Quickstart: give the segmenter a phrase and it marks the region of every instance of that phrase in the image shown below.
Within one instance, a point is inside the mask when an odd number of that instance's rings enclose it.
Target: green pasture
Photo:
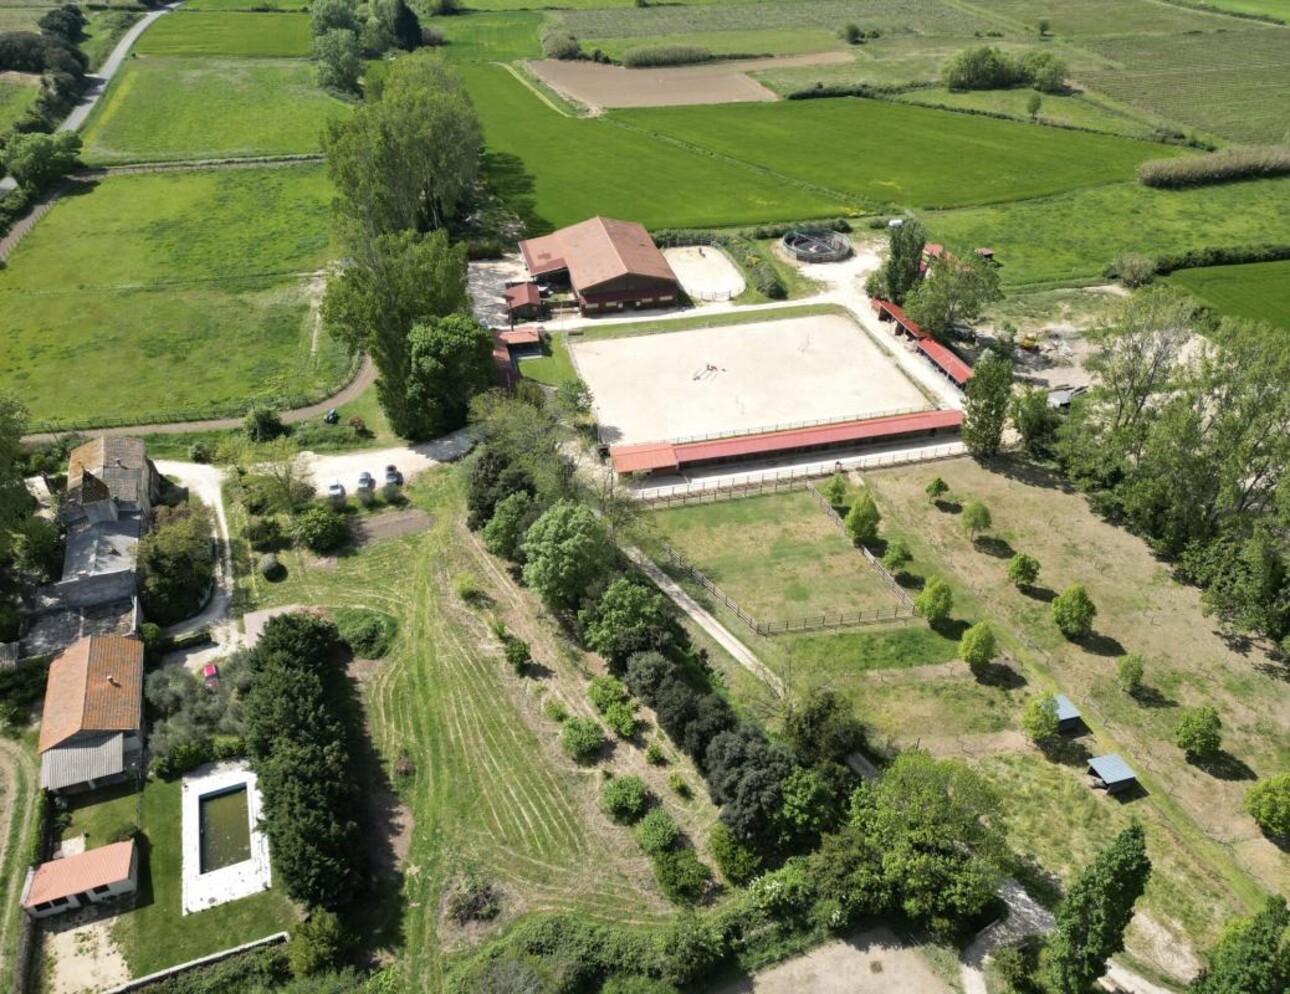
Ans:
[[[447,45],[443,49],[449,59],[456,61],[509,61],[541,58],[540,32],[545,18],[542,13],[517,11],[510,13],[468,13],[445,18],[435,18],[429,25],[443,31]]]
[[[182,783],[178,780],[148,780],[141,793],[129,784],[74,799],[70,825],[62,834],[63,839],[85,834],[88,848],[106,845],[114,830],[136,823],[146,838],[145,856],[140,862],[139,897],[134,906],[117,912],[111,919],[111,935],[124,955],[133,976],[137,977],[291,928],[297,920],[293,906],[283,892],[273,889],[187,916],[182,915]]]
[[[1205,0],[1204,6],[1237,13],[1269,17],[1279,20],[1283,23],[1290,22],[1290,0]]]
[[[703,47],[718,55],[781,56],[810,54],[848,48],[847,44],[839,38],[835,30],[811,27],[796,28],[728,30],[690,33],[679,35],[636,36],[625,38],[597,38],[579,39],[585,51],[601,50],[612,59],[621,60],[625,52],[635,48],[659,46],[682,45]]]
[[[1041,104],[1036,123],[1061,127],[1091,129],[1133,138],[1140,138],[1150,133],[1152,125],[1146,120],[1099,102],[1086,94],[1067,95],[1041,95]],[[896,97],[898,102],[963,110],[985,111],[994,114],[1004,114],[1022,121],[1031,121],[1027,103],[1034,91],[1028,88],[988,91],[950,92],[944,88],[914,90]]]
[[[937,241],[961,245],[989,245],[996,250],[1005,287],[1103,282],[1103,269],[1122,253],[1169,254],[1203,246],[1230,247],[1286,241],[1290,211],[1290,180],[1279,179],[1173,191],[1150,189],[1134,182],[1111,185],[1023,203],[927,213],[922,218]]]
[[[598,213],[635,220],[651,228],[669,226],[721,226],[842,215],[857,206],[851,197],[801,186],[778,176],[660,140],[636,130],[620,127],[606,119],[567,118],[544,104],[538,96],[501,66],[467,66],[460,68],[483,124],[487,146],[484,173],[496,193],[527,220],[531,232],[572,223]]]
[[[574,664],[544,624],[535,623],[536,604],[512,585],[464,532],[464,474],[447,466],[427,474],[407,489],[414,503],[433,516],[428,532],[366,544],[324,566],[290,552],[284,556],[288,579],[271,585],[252,575],[247,596],[258,605],[305,603],[334,607],[362,604],[398,617],[401,632],[391,652],[361,689],[375,747],[388,765],[402,752],[412,757],[416,773],[396,785],[416,827],[407,864],[418,868],[404,877],[401,921],[386,935],[410,990],[440,990],[448,942],[437,909],[447,880],[472,865],[505,891],[505,912],[568,911],[601,921],[650,926],[669,914],[657,895],[647,866],[592,810],[591,799],[600,777],[565,760],[554,744],[559,728],[540,713],[545,694],[562,692],[553,681],[517,683],[487,627],[492,614],[501,611],[512,630],[522,631],[545,666],[564,673]],[[453,593],[455,578],[470,573],[493,600],[493,610],[472,610]],[[696,799],[682,818],[713,812],[704,800]],[[586,707],[582,699],[570,702],[576,711]]]
[[[51,8],[33,6],[13,7],[0,5],[0,32],[27,31],[37,31],[37,22]]]
[[[267,10],[274,10],[304,12],[308,11],[308,0],[186,0],[183,10],[188,12],[201,11],[236,11],[257,12]]]
[[[34,104],[40,92],[39,77],[34,76],[22,81],[11,79],[0,79],[0,134],[4,133],[12,124],[21,118],[28,108]]]
[[[1121,101],[1235,143],[1277,143],[1287,141],[1290,122],[1290,29],[1218,17],[1225,31],[1217,34],[1157,35],[1090,40],[1089,48],[1117,63],[1117,67],[1089,73],[1083,82]]]
[[[19,246],[0,275],[0,364],[36,419],[134,418],[173,411],[226,411],[254,398],[319,392],[341,380],[350,367],[343,349],[323,332],[315,339],[303,274],[317,270],[330,258],[330,187],[321,167],[143,174],[110,178],[84,194],[64,198]]]
[[[635,109],[615,112],[612,117],[640,130],[677,139],[690,146],[803,182],[824,185],[876,203],[931,207],[1020,200],[1132,178],[1138,162],[1179,153],[1175,149],[1108,136],[1041,128],[1033,125],[859,99],[826,99],[763,104]]]
[[[937,0],[796,0],[792,2],[735,3],[706,5],[663,4],[640,7],[571,10],[561,15],[563,23],[577,38],[620,39],[671,37],[680,42],[693,35],[727,31],[742,32],[754,27],[765,32],[811,28],[837,33],[846,23],[855,22],[864,30],[879,30],[885,35],[916,34],[920,36],[972,36],[974,31],[985,31],[995,26],[990,20],[966,7]]]
[[[241,58],[279,58],[306,57],[311,53],[312,38],[309,17],[295,13],[252,13],[217,11],[187,11],[182,8],[172,14],[158,19],[140,38],[135,50],[139,55],[194,56],[215,56]]]
[[[174,161],[319,152],[321,131],[329,119],[350,113],[351,106],[323,92],[316,84],[312,66],[303,61],[157,58],[129,60],[86,127],[84,160],[92,164],[150,161]]]
[[[1038,43],[1038,23],[1041,18],[1048,19],[1050,39],[1044,44],[1051,44],[1072,38],[1151,34],[1181,34],[1188,31],[1213,31],[1232,26],[1230,19],[1177,5],[1144,0],[1070,0],[1054,5],[1042,0],[982,0],[977,6],[999,25],[1018,30]]]
[[[1273,262],[1181,270],[1171,274],[1169,281],[1191,292],[1225,315],[1267,322],[1290,331],[1290,261]]]
[[[685,559],[708,576],[753,617],[764,622],[797,621],[814,615],[897,609],[899,602],[877,573],[832,522],[806,490],[662,510],[653,519],[662,537]]]

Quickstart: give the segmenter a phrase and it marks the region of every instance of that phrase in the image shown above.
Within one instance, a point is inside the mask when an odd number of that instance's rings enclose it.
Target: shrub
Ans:
[[[673,771],[669,776],[668,780],[669,786],[676,794],[684,799],[690,799],[693,795],[692,789],[682,774],[678,771]]]
[[[679,830],[672,816],[662,808],[656,808],[645,815],[636,827],[635,834],[638,842],[645,853],[653,858],[671,849],[675,844],[679,836]]]
[[[261,551],[275,551],[282,542],[283,534],[281,525],[276,518],[252,516],[248,521],[243,531],[244,537],[254,550]]]
[[[1021,66],[1015,59],[998,49],[987,45],[960,51],[942,68],[941,79],[950,90],[978,90],[1010,88],[1024,82],[1024,74]]]
[[[532,657],[530,646],[527,642],[521,639],[511,636],[504,641],[504,654],[508,664],[517,675],[522,675]]]
[[[1005,947],[995,951],[992,955],[993,962],[1000,979],[1014,991],[1024,990],[1030,981],[1030,972],[1022,952],[1015,947]]]
[[[974,672],[987,665],[996,657],[998,650],[996,637],[989,623],[982,620],[965,631],[960,641],[959,654]]]
[[[847,23],[840,33],[842,38],[849,44],[856,45],[863,43],[863,33],[858,24],[852,23]]]
[[[595,758],[604,746],[605,738],[599,723],[590,718],[569,718],[564,721],[561,733],[561,745],[566,754],[579,763],[585,763]]]
[[[119,825],[108,833],[104,841],[108,845],[137,839],[143,834],[137,823],[127,822]]]
[[[629,49],[622,55],[622,64],[630,68],[670,66],[697,64],[712,61],[713,53],[708,49],[700,46],[680,45],[655,45]]]
[[[657,741],[651,741],[646,748],[645,755],[647,762],[653,765],[660,766],[665,765],[668,761],[665,751]]]
[[[900,573],[912,559],[912,554],[907,545],[902,539],[889,541],[881,561],[884,568],[894,574]]]
[[[593,704],[599,712],[603,714],[614,704],[627,701],[629,696],[626,688],[619,680],[612,676],[598,676],[591,681],[588,692]]]
[[[1042,743],[1052,739],[1059,733],[1059,723],[1056,699],[1050,692],[1033,697],[1024,710],[1020,720],[1021,728],[1028,738],[1035,743]]]
[[[680,904],[695,904],[701,899],[711,877],[711,869],[700,861],[694,849],[686,848],[663,853],[653,860],[655,875],[662,892],[670,901]]]
[[[297,977],[303,977],[334,969],[341,964],[345,951],[347,940],[339,918],[330,911],[314,909],[308,918],[295,929],[287,951],[292,973]]]
[[[551,29],[544,33],[541,40],[543,54],[545,58],[561,60],[573,60],[582,58],[583,54],[578,40],[571,34],[566,31]]]
[[[189,460],[196,463],[202,464],[206,464],[210,462],[212,457],[212,448],[209,442],[199,441],[191,444],[188,450]]]
[[[648,788],[643,780],[636,776],[620,776],[607,781],[602,788],[600,804],[602,811],[619,823],[632,824],[640,820],[647,810],[649,799]]]
[[[1117,682],[1121,690],[1131,695],[1138,693],[1141,688],[1144,676],[1144,664],[1143,657],[1136,653],[1130,653],[1121,657],[1117,662]]]
[[[828,482],[821,489],[821,493],[832,507],[840,507],[845,499],[847,485],[845,476],[840,472],[835,472]]]
[[[853,504],[845,519],[845,526],[848,534],[856,544],[868,546],[877,541],[881,516],[871,494],[866,490]]]
[[[559,700],[555,698],[550,698],[545,703],[543,709],[547,717],[558,723],[563,723],[568,719],[569,715],[568,711],[564,704]]]
[[[1225,149],[1202,156],[1189,156],[1144,162],[1138,166],[1138,179],[1143,185],[1160,188],[1174,188],[1221,183],[1242,180],[1290,175],[1290,146],[1278,146],[1233,148]]]
[[[713,828],[709,837],[709,851],[724,877],[734,886],[744,886],[760,873],[762,866],[762,859],[755,849],[736,838],[723,822],[718,822]]]
[[[1030,586],[1037,580],[1040,570],[1040,562],[1034,557],[1025,553],[1016,553],[1010,561],[1007,572],[1008,578],[1018,589]]]
[[[261,555],[258,565],[258,571],[263,578],[271,582],[281,579],[285,574],[285,569],[274,552]]]
[[[1254,819],[1265,833],[1275,838],[1290,838],[1290,773],[1285,773],[1265,780],[1255,785],[1247,792],[1244,803],[1245,809]]]
[[[501,909],[500,895],[490,882],[481,876],[477,871],[471,870],[462,875],[454,884],[449,892],[446,909],[449,918],[459,925],[465,925],[473,921],[490,921],[498,916]]]
[[[246,413],[243,423],[243,430],[248,439],[258,443],[270,441],[278,437],[284,433],[285,429],[278,412],[272,408],[256,406],[252,406]]]
[[[604,715],[605,722],[620,737],[626,739],[631,737],[635,732],[637,722],[635,705],[631,702],[625,701],[620,701],[612,704],[605,710]]]
[[[537,510],[532,496],[525,491],[518,491],[507,496],[496,505],[493,516],[483,528],[482,537],[487,551],[515,562],[519,557],[525,533],[537,516]]]
[[[349,530],[347,521],[341,514],[321,504],[315,504],[302,511],[296,518],[293,525],[293,532],[296,538],[314,553],[324,553],[336,550],[349,539]]]
[[[1092,624],[1097,612],[1084,587],[1079,584],[1073,584],[1061,593],[1052,603],[1052,615],[1055,623],[1064,636],[1071,640],[1076,640],[1087,637],[1092,631]]]
[[[1174,741],[1188,756],[1203,759],[1213,758],[1221,749],[1221,738],[1222,722],[1216,710],[1211,706],[1206,705],[1189,710],[1183,714],[1175,730]]]
[[[937,501],[946,495],[950,489],[948,485],[941,477],[937,476],[932,479],[925,488],[925,492],[929,499],[933,501]]]
[[[1128,253],[1119,256],[1113,264],[1118,276],[1118,280],[1124,287],[1132,289],[1148,285],[1154,281],[1156,274],[1156,263],[1154,259],[1140,254]]]
[[[367,659],[379,659],[386,655],[398,631],[398,621],[390,615],[375,610],[360,608],[342,608],[334,611],[333,616],[340,639],[348,645],[356,657]]]
[[[454,591],[461,600],[472,605],[479,605],[487,602],[489,598],[486,592],[474,575],[470,573],[464,573],[457,576],[454,581]]]

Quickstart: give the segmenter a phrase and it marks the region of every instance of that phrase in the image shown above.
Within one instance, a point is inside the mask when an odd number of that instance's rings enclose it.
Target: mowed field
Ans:
[[[1190,291],[1223,314],[1267,322],[1290,332],[1290,260],[1264,263],[1180,270],[1170,276],[1168,281]]]
[[[800,101],[718,108],[655,108],[616,112],[615,116],[636,128],[667,135],[702,149],[761,167],[800,181],[823,184],[875,203],[935,207],[1018,200],[1131,178],[1139,161],[1180,154],[1176,149],[1100,135],[1043,129],[1023,124],[866,100],[843,99]]]
[[[0,132],[5,131],[9,126],[22,117],[26,110],[34,104],[39,94],[39,77],[13,73],[15,74],[0,74]]]
[[[455,61],[506,61],[540,58],[542,54],[539,37],[545,15],[535,11],[517,11],[506,13],[490,13],[468,12],[448,18],[437,18],[432,25],[444,33],[446,44],[443,50],[448,58]]]
[[[595,214],[634,219],[649,228],[672,226],[720,226],[840,215],[855,208],[854,200],[844,194],[796,184],[751,167],[665,142],[638,131],[618,126],[608,119],[582,119],[563,116],[501,66],[463,65],[460,70],[484,126],[488,154],[483,169],[496,192],[529,223],[530,232],[566,225]]]
[[[256,396],[297,396],[337,384],[350,366],[344,351],[325,334],[314,335],[305,283],[330,257],[330,184],[319,167],[139,174],[105,180],[86,193],[63,198],[19,246],[0,275],[0,364],[36,419],[143,417],[160,412],[235,409]]]
[[[1234,246],[1284,242],[1290,229],[1290,180],[1278,179],[1174,191],[1156,190],[1131,182],[1084,190],[1042,200],[924,214],[923,219],[936,240],[959,246],[991,245],[997,251],[1004,288],[1041,285],[1077,284],[1104,281],[1103,269],[1123,252],[1154,254],[1179,252],[1201,246]]]
[[[174,161],[319,152],[321,131],[328,120],[351,113],[351,106],[323,92],[316,84],[313,67],[303,60],[231,59],[158,57],[130,60],[114,82],[84,132],[86,163],[101,165],[129,162]]]
[[[172,16],[162,17],[143,34],[134,50],[138,55],[215,56],[253,58],[285,58],[310,56],[312,39],[309,18],[302,14],[282,13],[199,12],[180,9]]]
[[[849,540],[837,529],[809,492],[803,491],[751,497],[659,511],[652,518],[662,537],[694,567],[702,571],[757,620],[767,622],[794,621],[814,615],[895,610],[900,602]]]
[[[398,617],[402,631],[393,649],[362,688],[373,739],[387,765],[403,751],[413,759],[415,774],[397,786],[410,815],[401,899],[402,921],[378,940],[396,943],[398,967],[414,990],[440,990],[445,956],[473,945],[479,936],[446,926],[438,911],[444,886],[458,872],[473,867],[503,890],[502,926],[520,912],[569,911],[601,921],[648,926],[662,922],[671,910],[657,894],[648,865],[625,830],[612,826],[595,805],[600,779],[595,767],[578,768],[558,751],[558,726],[542,713],[542,702],[555,695],[576,715],[590,712],[577,668],[586,665],[538,614],[536,602],[498,569],[463,528],[465,475],[446,466],[420,478],[410,492],[414,502],[434,516],[428,532],[367,544],[327,565],[310,564],[309,558],[287,553],[288,580],[270,585],[252,576],[250,596],[259,604],[297,603],[371,607]],[[487,624],[493,614],[530,643],[536,659],[561,678],[525,681],[512,675]],[[697,839],[716,816],[704,795],[682,804],[658,794],[686,831]],[[472,575],[494,603],[488,612],[471,611],[453,592],[455,578]],[[606,759],[618,767],[637,748],[618,743]],[[699,781],[686,761],[665,769],[682,771],[696,786]]]

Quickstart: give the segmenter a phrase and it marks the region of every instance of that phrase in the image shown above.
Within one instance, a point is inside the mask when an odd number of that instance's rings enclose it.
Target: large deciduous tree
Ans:
[[[971,454],[983,458],[994,457],[999,451],[1010,408],[1013,371],[1013,361],[988,351],[976,365],[965,389],[964,419],[961,431],[963,441]]]
[[[374,238],[367,253],[328,281],[322,308],[323,317],[333,332],[350,346],[368,352],[380,372],[376,394],[395,432],[404,437],[417,438],[423,424],[409,397],[413,360],[408,336],[414,325],[467,309],[466,254],[464,245],[450,245],[446,232],[439,231],[423,237],[407,231]]]
[[[586,506],[570,501],[561,501],[544,513],[528,531],[523,546],[526,561],[523,571],[524,581],[537,592],[547,604],[559,608],[575,608],[594,583],[604,578],[613,563],[614,551],[600,523]]]
[[[412,439],[429,439],[465,426],[471,397],[490,386],[494,371],[491,334],[471,316],[455,314],[414,325],[408,335],[409,369],[407,405]]]
[[[923,262],[923,252],[927,236],[926,229],[917,221],[905,218],[901,223],[888,228],[889,250],[881,268],[870,277],[866,284],[866,290],[870,295],[902,304],[919,281]]]
[[[1268,897],[1265,907],[1255,915],[1230,921],[1223,929],[1216,946],[1205,955],[1206,966],[1188,989],[1189,994],[1284,994],[1290,987],[1290,918],[1285,897]]]
[[[657,589],[620,577],[611,583],[597,602],[579,615],[587,644],[618,667],[625,665],[628,658],[637,653],[651,651],[666,653],[685,643],[685,635],[678,622],[671,604]]]
[[[1259,782],[1246,793],[1245,809],[1255,820],[1263,831],[1273,837],[1290,839],[1290,773],[1284,773]]]
[[[916,287],[906,301],[905,308],[910,318],[939,340],[946,341],[957,324],[977,319],[987,305],[1001,299],[998,271],[992,262],[972,253],[961,256],[952,255],[942,259]]]
[[[419,52],[392,62],[378,101],[361,106],[352,116],[330,122],[322,138],[329,174],[338,192],[337,206],[346,243],[361,257],[366,247],[384,235],[410,230],[429,231],[452,222],[476,178],[483,137],[477,117],[461,80],[440,54]]]
[[[70,131],[54,134],[35,133],[15,134],[4,146],[4,158],[8,169],[20,186],[35,191],[42,190],[56,182],[77,166],[81,145],[80,135]]]
[[[1124,948],[1124,934],[1132,918],[1134,905],[1145,889],[1151,870],[1142,826],[1135,821],[1104,849],[1074,882],[1056,912],[1056,932],[1050,944],[1050,982],[1056,994],[1087,994],[1104,972],[1108,958]]]

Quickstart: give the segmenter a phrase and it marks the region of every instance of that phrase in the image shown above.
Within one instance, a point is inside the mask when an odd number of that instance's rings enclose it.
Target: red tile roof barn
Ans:
[[[683,466],[717,461],[770,455],[820,447],[837,446],[960,426],[963,419],[962,411],[948,409],[822,425],[805,428],[677,444],[658,442],[611,447],[610,452],[616,473],[627,473],[643,471],[675,470]]]
[[[508,346],[515,346],[541,344],[540,328],[532,325],[526,325],[510,329],[501,330],[498,334],[502,342]]]
[[[572,287],[581,294],[626,276],[633,276],[675,283],[677,279],[670,266],[645,229],[640,224],[598,216],[541,237],[521,242],[519,248],[530,273],[536,276],[567,269]]]
[[[129,877],[135,849],[134,841],[130,840],[86,851],[80,854],[40,864],[34,872],[31,883],[22,905],[27,908],[123,881]]]
[[[949,349],[937,342],[917,324],[910,320],[899,305],[877,298],[870,298],[871,304],[881,319],[884,314],[890,315],[898,325],[916,339],[918,350],[923,354],[958,386],[962,388],[973,375],[972,368]]]
[[[137,639],[104,635],[83,637],[56,657],[50,665],[39,737],[38,752],[43,753],[81,732],[139,731],[141,723],[144,646]]]

